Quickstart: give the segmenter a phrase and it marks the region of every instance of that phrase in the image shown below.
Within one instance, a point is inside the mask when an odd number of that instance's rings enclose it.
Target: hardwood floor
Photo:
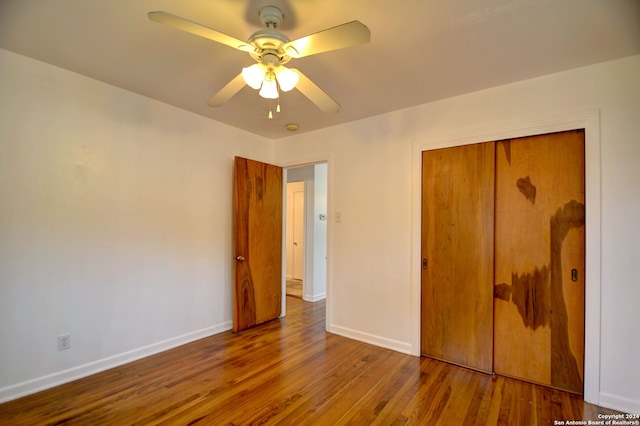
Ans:
[[[287,296],[287,317],[237,334],[226,332],[64,385],[0,405],[0,425],[134,425],[303,424],[381,424],[506,425],[553,424],[553,420],[596,420],[598,413],[616,413],[583,402],[582,398],[571,394],[501,377],[490,376],[430,359],[414,357],[325,333],[324,302],[311,303]]]
[[[302,298],[302,292],[303,282],[302,280],[294,279],[287,279],[286,282],[286,295],[289,296],[300,298]]]

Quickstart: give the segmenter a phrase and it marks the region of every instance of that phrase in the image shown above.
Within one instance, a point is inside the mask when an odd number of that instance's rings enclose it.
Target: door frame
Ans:
[[[283,224],[282,245],[283,253],[286,253],[286,214],[287,210],[286,199],[287,191],[286,186],[288,182],[288,169],[327,164],[327,186],[326,190],[327,202],[326,213],[327,227],[326,242],[327,258],[325,272],[325,280],[326,290],[325,297],[326,301],[325,312],[325,319],[326,327],[328,329],[330,308],[330,256],[329,252],[330,248],[330,241],[331,223],[328,212],[331,210],[331,169],[329,159],[323,157],[302,162],[298,161],[288,162],[278,162],[277,164],[283,168]],[[305,286],[314,281],[311,275],[317,266],[314,264],[312,269],[308,267],[309,263],[313,261],[314,256],[310,256],[309,244],[311,243],[307,230],[310,223],[305,223],[304,232],[304,256],[305,260],[303,286],[303,301],[305,293]],[[283,256],[282,291],[282,311],[281,316],[286,316],[286,256]],[[305,213],[305,221],[308,222],[307,210],[309,206],[308,197],[314,197],[314,191],[309,191],[309,187],[306,176],[304,180],[305,190],[305,201],[304,205]],[[315,238],[312,243],[316,244]],[[312,302],[318,301],[316,300],[309,300]]]
[[[591,110],[549,117],[543,117],[525,121],[507,122],[487,128],[463,129],[457,133],[424,135],[414,139],[412,145],[412,206],[411,291],[411,338],[412,354],[420,356],[421,272],[421,200],[422,152],[428,150],[556,132],[585,128],[585,193],[586,215],[585,230],[586,234],[585,255],[585,348],[584,371],[584,401],[599,405],[600,395],[600,335],[601,313],[600,307],[601,291],[601,237],[600,148],[600,110]]]

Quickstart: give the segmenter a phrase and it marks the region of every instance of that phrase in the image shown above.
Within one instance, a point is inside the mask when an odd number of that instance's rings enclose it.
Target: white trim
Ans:
[[[333,183],[334,179],[333,175],[334,171],[332,165],[334,161],[334,157],[332,153],[327,160],[327,232],[326,261],[326,293],[325,316],[325,329],[329,330],[333,320],[333,299],[332,295],[333,289],[333,262],[332,257],[334,222],[332,221],[334,209],[334,196]]]
[[[640,413],[640,403],[636,400],[631,399],[603,392],[600,392],[600,405],[616,410],[626,413]]]
[[[412,150],[412,226],[411,311],[411,354],[420,356],[420,340],[421,212],[421,161],[422,151],[441,148],[569,130],[585,128],[585,177],[586,223],[585,340],[584,383],[584,398],[587,402],[600,405],[600,365],[601,283],[601,238],[600,121],[600,110],[590,110],[549,117],[544,117],[532,120],[499,124],[488,128],[464,129],[454,134],[442,135],[425,135],[414,140]]]
[[[411,345],[407,343],[355,330],[331,324],[328,328],[327,331],[331,333],[355,340],[374,345],[406,354],[411,355],[412,351]]]
[[[324,293],[321,293],[313,295],[305,295],[303,298],[303,300],[310,302],[316,302],[322,300],[326,298],[326,292],[322,292]]]
[[[302,167],[309,166],[322,163],[327,163],[328,161],[325,156],[319,156],[315,157],[309,157],[304,159],[294,160],[290,160],[276,163],[281,167],[286,169],[291,168],[297,168]]]
[[[4,402],[47,389],[85,377],[134,361],[208,337],[231,329],[232,325],[230,321],[218,325],[209,327],[159,342],[72,368],[12,385],[0,389],[0,403]]]
[[[286,167],[280,166],[283,170],[282,177],[282,218],[281,216],[282,224],[281,249],[281,308],[280,317],[286,317],[286,283],[287,279],[286,272],[286,255],[287,251],[286,244],[287,197],[288,172]]]

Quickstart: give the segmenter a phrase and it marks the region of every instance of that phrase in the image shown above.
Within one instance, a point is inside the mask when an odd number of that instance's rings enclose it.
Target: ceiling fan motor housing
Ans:
[[[283,19],[283,15],[280,9],[274,6],[266,6],[260,9],[260,19],[263,25],[267,28],[275,28],[281,25]]]
[[[258,62],[266,66],[271,67],[286,64],[291,60],[291,56],[287,55],[283,46],[291,40],[284,34],[275,29],[282,23],[283,18],[283,14],[277,7],[271,6],[265,6],[260,11],[260,20],[266,28],[258,31],[250,36],[247,42],[255,47],[254,51],[249,54]],[[273,60],[277,57],[277,61]]]

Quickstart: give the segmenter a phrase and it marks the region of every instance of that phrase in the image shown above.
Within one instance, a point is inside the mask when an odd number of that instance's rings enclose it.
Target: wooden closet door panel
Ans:
[[[423,260],[422,283],[421,354],[484,371],[492,371],[493,317],[494,160],[494,143],[485,143],[423,152],[422,227],[422,254]]]
[[[580,393],[583,389],[584,325],[584,131],[578,130],[516,139],[498,142],[496,147],[495,276],[495,303],[494,368],[497,373]],[[572,279],[573,268],[577,275]]]

